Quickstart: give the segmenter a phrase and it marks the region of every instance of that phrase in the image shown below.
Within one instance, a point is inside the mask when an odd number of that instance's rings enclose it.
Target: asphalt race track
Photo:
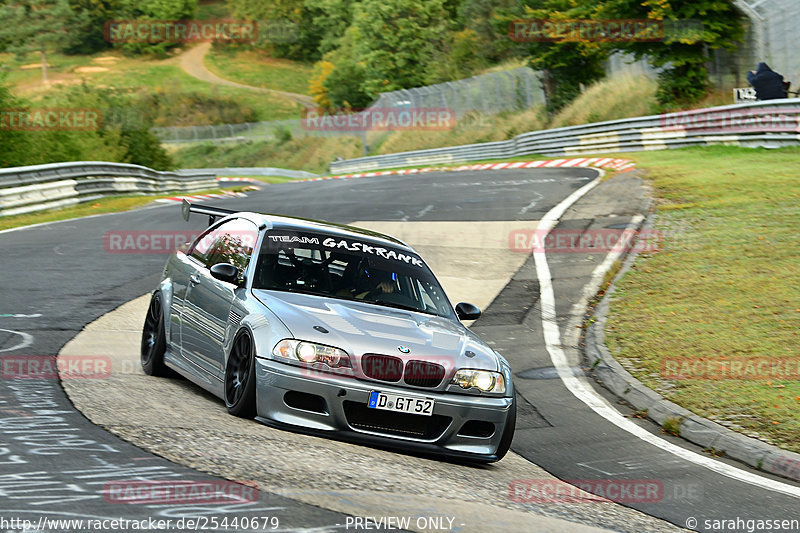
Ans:
[[[624,503],[646,514],[698,531],[718,531],[704,525],[706,519],[800,519],[799,485],[758,473],[759,483],[740,481],[737,471],[753,477],[752,469],[720,458],[713,461],[725,466],[713,471],[690,459],[695,454],[709,460],[700,449],[673,437],[668,441],[689,453],[680,455],[649,443],[604,419],[572,393],[555,367],[544,337],[541,309],[542,289],[534,257],[530,256],[472,327],[508,358],[514,368],[521,405],[513,451],[563,480],[652,480],[662,488],[656,497]],[[345,529],[347,515],[264,491],[244,503],[234,498],[212,506],[162,503],[142,506],[118,504],[104,492],[109,482],[181,479],[224,483],[216,478],[153,455],[98,428],[72,407],[57,380],[7,379],[5,372],[0,382],[0,509],[3,517],[38,518],[155,518],[166,519],[219,516],[229,513],[256,518],[277,517],[282,530]],[[112,254],[103,236],[109,231],[200,230],[205,226],[202,216],[183,223],[177,205],[162,205],[130,212],[62,222],[0,233],[4,272],[0,285],[0,356],[53,356],[88,323],[154,288],[166,257],[155,253]],[[596,170],[579,168],[442,173],[292,183],[266,186],[246,198],[216,201],[220,206],[348,223],[355,221],[417,221],[470,222],[541,220],[553,207],[598,176]],[[638,214],[640,203],[632,179],[620,176],[602,184],[565,212],[558,227],[578,230],[617,227]],[[555,303],[555,321],[561,329],[563,350],[573,349],[574,304],[581,301],[583,289],[602,256],[573,253],[548,257]],[[522,502],[521,506],[585,523],[560,503]],[[657,435],[658,429],[647,421],[627,419],[644,430]],[[581,373],[576,354],[566,356],[576,375]],[[617,530],[641,530],[616,523],[605,526]],[[3,530],[23,530],[1,524]],[[128,413],[114,413],[123,421]],[[608,396],[601,388],[594,394]]]

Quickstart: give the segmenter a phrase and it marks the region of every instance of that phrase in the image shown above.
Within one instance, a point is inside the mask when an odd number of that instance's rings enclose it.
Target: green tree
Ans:
[[[426,84],[432,84],[469,77],[484,67],[488,66],[488,61],[481,52],[484,43],[476,32],[470,29],[465,29],[460,31],[449,33],[442,49],[436,51],[433,60],[429,62],[426,72]]]
[[[25,158],[28,151],[29,140],[27,132],[18,131],[14,129],[0,125],[0,167],[4,167],[19,166],[27,164]],[[3,123],[8,121],[2,115],[10,110],[23,108],[24,104],[11,93],[6,85],[0,79],[0,119]]]
[[[364,0],[355,6],[353,25],[357,29],[353,60],[363,62],[365,69],[365,77],[362,88],[365,93],[373,97],[382,92],[424,85],[426,68],[435,55],[436,50],[441,48],[447,30],[445,0]]]
[[[151,20],[178,20],[191,19],[196,13],[198,0],[121,0],[119,15],[120,19]],[[128,52],[140,54],[151,54],[160,57],[166,56],[168,50],[179,45],[179,43],[169,42],[125,42],[117,46]]]
[[[372,96],[363,90],[366,79],[366,71],[362,65],[349,58],[343,58],[335,64],[335,68],[323,82],[326,89],[328,97],[334,108],[338,109],[342,108],[361,109],[368,107],[372,100]]]
[[[489,64],[497,62],[524,51],[525,48],[510,40],[507,33],[508,23],[498,22],[498,14],[513,8],[517,4],[516,0],[463,0],[459,5],[457,19],[461,29],[474,31],[476,45],[473,53]]]
[[[587,40],[565,40],[556,41],[532,42],[527,45],[526,50],[530,58],[530,65],[533,69],[542,71],[548,111],[554,112],[566,105],[580,94],[581,86],[590,84],[603,78],[605,74],[605,63],[608,58],[609,46],[605,43]],[[600,0],[523,0],[517,8],[500,10],[499,21],[508,30],[510,24],[516,19],[559,21],[578,20],[592,18]]]
[[[323,10],[318,4],[325,3],[311,3],[304,0],[229,0],[228,4],[234,17],[257,21],[259,28],[258,48],[268,49],[273,56],[308,61],[320,59],[320,43],[327,29]]]
[[[320,36],[318,47],[318,53],[323,55],[334,50],[339,46],[339,42],[352,21],[352,13],[355,0],[305,0],[304,5],[311,13],[313,28]]]
[[[0,126],[0,166],[17,166],[69,161],[88,161],[95,160],[138,164],[161,170],[173,167],[171,159],[152,132],[153,120],[147,103],[117,90],[99,89],[84,84],[67,88],[52,96],[48,102],[49,108],[89,109],[99,113],[98,129],[72,131],[68,130],[46,129],[32,131]],[[6,87],[0,84],[0,109],[31,110],[30,103],[12,95]]]
[[[323,61],[316,65],[320,74],[314,81],[321,87],[315,87],[318,96],[316,100],[324,107],[335,109],[347,108],[360,109],[366,108],[373,99],[373,95],[365,90],[367,75],[366,63],[360,59],[356,49],[361,38],[357,27],[351,25],[339,42],[339,48],[325,55]]]
[[[59,50],[68,45],[70,39],[69,28],[79,24],[86,18],[84,13],[76,14],[71,8],[67,0],[10,0],[0,7],[0,18],[3,22],[0,26],[0,40],[7,43],[6,50],[21,55],[37,51],[41,57],[43,83],[49,83],[47,60],[48,51]]]
[[[234,16],[263,21],[276,20],[284,18],[290,19],[294,17],[303,7],[304,0],[228,0],[228,5]]]
[[[660,67],[658,100],[665,106],[683,105],[699,100],[706,94],[709,84],[707,68],[708,50],[723,48],[734,51],[744,35],[742,16],[736,9],[732,0],[606,0],[597,4],[596,16],[608,18],[627,18],[650,19],[663,21],[666,31],[663,39],[658,42],[633,42],[617,44],[616,48],[634,53],[638,58],[647,58],[655,67]]]
[[[152,104],[152,95],[134,95],[115,89],[98,89],[86,86],[71,89],[68,97],[72,105],[93,106],[102,110],[103,124],[100,135],[118,139],[117,144],[121,151],[113,161],[143,165],[158,170],[167,170],[173,167],[172,160],[161,144],[159,139],[152,132],[159,107]]]
[[[105,39],[104,28],[106,22],[120,17],[121,0],[68,0],[73,12],[86,14],[74,22],[66,52],[76,54],[90,54],[110,47],[110,43]]]

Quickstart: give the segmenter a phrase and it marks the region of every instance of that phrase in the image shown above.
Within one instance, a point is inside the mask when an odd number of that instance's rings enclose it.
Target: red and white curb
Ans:
[[[245,182],[257,184],[263,183],[259,180],[254,178],[244,177],[218,177],[215,179],[219,182]]]
[[[254,178],[241,177],[243,178],[233,177],[218,177],[215,179],[219,182],[223,182],[227,183],[232,182],[241,182],[255,184],[253,185],[245,186],[242,190],[246,191],[251,190],[260,190],[263,183],[259,180]]]
[[[177,196],[159,199],[156,199],[155,202],[163,203],[174,202],[181,202],[185,199],[194,202],[198,202],[212,199],[236,197],[246,197],[247,195],[241,192],[226,192],[222,193],[214,193],[198,195]]]
[[[184,198],[190,201],[196,202],[211,199],[231,197],[246,197],[247,195],[242,192],[224,191],[221,193],[214,193],[199,195],[195,195],[177,196],[154,200],[157,202],[163,203],[170,202],[181,202]],[[256,184],[263,183],[257,179],[251,178],[216,177],[217,182],[244,182]],[[242,191],[252,191],[262,189],[257,185],[250,185],[242,188]]]
[[[450,167],[431,167],[350,174],[321,177],[297,181],[315,181],[331,179],[357,178],[390,175],[404,175],[429,172],[450,172],[484,170],[518,169],[529,168],[561,168],[596,167],[621,171],[628,170],[636,165],[633,161],[626,159],[602,158],[573,158],[571,159],[562,159],[496,163],[465,165]]]

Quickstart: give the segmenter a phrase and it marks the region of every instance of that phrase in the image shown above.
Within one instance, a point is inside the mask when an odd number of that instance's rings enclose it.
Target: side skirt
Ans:
[[[168,349],[164,356],[164,361],[167,366],[184,377],[221,399],[224,399],[224,385],[223,381],[206,372],[202,369],[190,363],[184,358],[173,355]]]

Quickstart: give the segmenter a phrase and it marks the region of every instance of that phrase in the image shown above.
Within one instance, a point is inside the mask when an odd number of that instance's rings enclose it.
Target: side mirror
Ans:
[[[228,263],[219,263],[214,265],[210,269],[210,273],[215,279],[234,284],[238,284],[239,269],[233,265]]]
[[[462,302],[458,303],[455,309],[457,315],[460,320],[474,320],[478,319],[481,315],[481,311],[478,307],[474,305],[469,303]]]

